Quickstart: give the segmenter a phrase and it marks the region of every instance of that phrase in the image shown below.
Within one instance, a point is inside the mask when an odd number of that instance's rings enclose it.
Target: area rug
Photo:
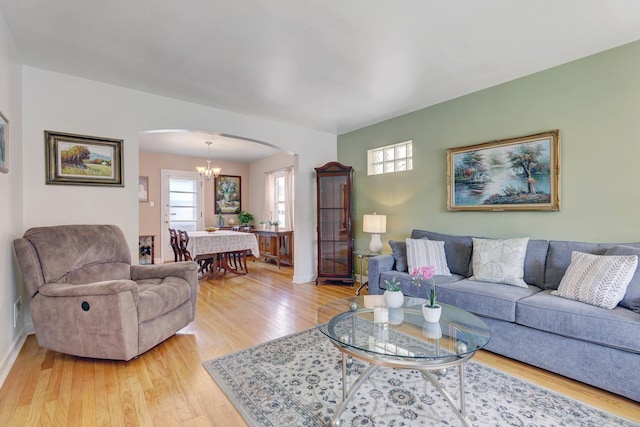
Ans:
[[[250,426],[330,426],[332,415],[342,396],[341,375],[341,354],[320,331],[314,328],[202,363],[205,368],[229,398]],[[521,380],[471,360],[465,367],[465,395],[467,414],[474,426],[582,426],[586,427],[619,426],[638,426],[636,424],[541,387]],[[436,389],[416,371],[381,368],[369,378],[354,397],[341,417],[341,426],[382,426],[386,427],[415,426],[457,426],[461,424],[453,411]],[[448,370],[439,377],[444,388],[456,399],[459,394],[458,368]],[[350,384],[367,366],[355,360],[346,379]]]

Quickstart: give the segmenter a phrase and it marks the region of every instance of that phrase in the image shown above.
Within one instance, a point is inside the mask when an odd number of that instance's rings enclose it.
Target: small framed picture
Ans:
[[[5,173],[9,173],[9,122],[7,118],[0,111],[0,172]]]
[[[221,175],[215,178],[215,214],[238,214],[241,210],[241,176]]]
[[[98,186],[124,186],[123,175],[122,146],[123,140],[48,131],[45,132],[46,166],[46,184]]]
[[[139,202],[147,202],[149,201],[148,196],[148,189],[149,177],[147,176],[139,176],[139,180],[138,193]]]

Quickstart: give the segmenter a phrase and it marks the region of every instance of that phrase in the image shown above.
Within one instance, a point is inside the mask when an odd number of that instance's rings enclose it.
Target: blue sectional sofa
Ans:
[[[572,251],[601,255],[619,255],[640,254],[640,243],[609,244],[545,240],[529,240],[524,263],[524,279],[528,288],[468,280],[472,273],[472,236],[459,236],[414,229],[410,238],[444,241],[444,249],[451,276],[434,276],[438,293],[438,301],[464,308],[482,318],[492,330],[492,336],[486,350],[506,356],[629,398],[640,402],[640,267],[636,272],[623,299],[618,306],[611,310],[553,295],[570,263]],[[393,242],[393,254],[376,256],[369,259],[368,276],[370,294],[382,294],[386,288],[385,281],[395,276],[400,282],[404,295],[425,298],[429,286],[417,287],[411,283],[402,242]]]

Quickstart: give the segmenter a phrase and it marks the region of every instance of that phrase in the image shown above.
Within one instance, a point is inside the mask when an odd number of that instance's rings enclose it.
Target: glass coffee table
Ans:
[[[403,307],[394,309],[381,306],[382,302],[370,296],[357,296],[337,300],[321,306],[316,313],[316,326],[342,352],[342,400],[336,409],[331,426],[339,426],[342,413],[361,385],[380,367],[418,370],[442,395],[465,426],[472,426],[465,412],[464,389],[464,364],[474,356],[475,352],[487,344],[491,335],[489,327],[478,317],[457,307],[439,303],[443,307],[440,322],[426,322],[422,314],[422,304],[428,302],[423,299],[406,297]],[[443,388],[434,372],[458,366],[460,392],[459,403]],[[352,357],[370,364],[347,390],[346,375]],[[381,309],[384,316],[379,316]]]

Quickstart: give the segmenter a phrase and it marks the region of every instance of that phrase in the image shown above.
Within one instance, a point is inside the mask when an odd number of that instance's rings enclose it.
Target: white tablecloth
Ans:
[[[251,250],[255,257],[260,257],[258,242],[256,237],[253,233],[249,233],[226,230],[219,230],[214,232],[201,231],[189,232],[189,241],[187,248],[194,259],[197,255],[220,253],[245,250]]]

